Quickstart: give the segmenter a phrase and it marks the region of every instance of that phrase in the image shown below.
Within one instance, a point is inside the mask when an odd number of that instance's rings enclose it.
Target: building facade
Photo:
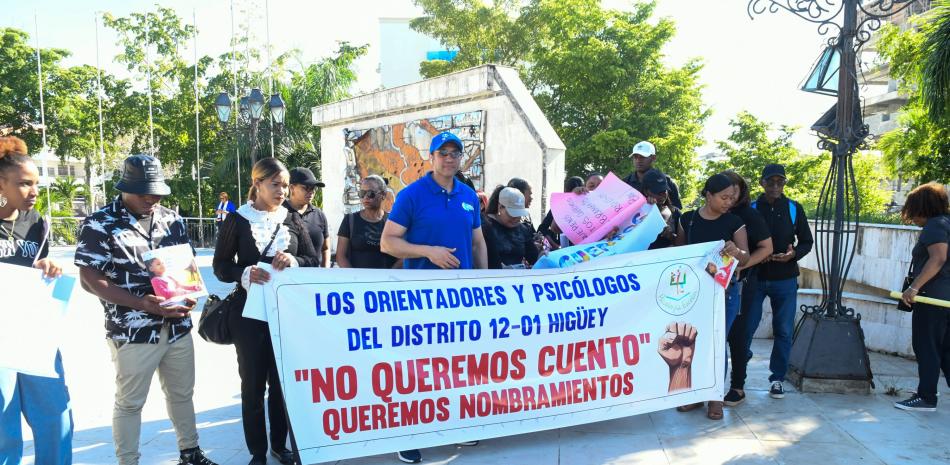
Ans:
[[[93,169],[91,178],[87,179],[85,161],[72,157],[61,158],[53,152],[42,152],[32,157],[36,164],[40,175],[39,179],[40,185],[44,187],[53,185],[67,178],[73,178],[74,184],[83,186],[91,184],[94,194],[101,197],[101,189],[103,177],[98,173],[99,169]],[[92,208],[97,205],[89,205],[90,199],[85,198],[81,189],[69,207],[74,216],[83,216]],[[65,208],[65,205],[60,205],[59,208]]]

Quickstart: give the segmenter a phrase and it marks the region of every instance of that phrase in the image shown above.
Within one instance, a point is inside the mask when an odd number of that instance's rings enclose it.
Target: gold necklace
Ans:
[[[14,237],[15,223],[19,215],[17,213],[17,216],[13,218],[12,222],[11,227],[8,231],[4,226],[0,225],[0,228],[4,229],[6,233],[7,231],[8,237],[8,241],[13,241]]]

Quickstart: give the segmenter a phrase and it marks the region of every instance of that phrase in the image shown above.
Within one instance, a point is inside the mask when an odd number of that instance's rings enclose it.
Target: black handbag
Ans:
[[[910,287],[914,279],[914,276],[908,274],[904,279],[901,289],[902,294]],[[897,309],[906,312],[913,312],[913,306],[906,305],[902,299],[898,299]]]
[[[240,282],[229,295],[222,299],[215,295],[210,295],[203,307],[198,326],[198,334],[205,340],[212,343],[227,345],[233,343],[230,320],[233,313],[242,311],[246,300],[246,293],[241,291]],[[273,243],[280,226],[279,224],[271,236],[270,241],[260,256],[265,256]]]

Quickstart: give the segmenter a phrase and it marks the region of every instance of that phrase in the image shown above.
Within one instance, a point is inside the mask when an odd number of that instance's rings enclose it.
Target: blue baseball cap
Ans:
[[[433,137],[430,146],[430,153],[433,153],[438,150],[443,146],[448,143],[454,143],[461,151],[464,147],[464,145],[460,138],[450,132],[443,132]]]

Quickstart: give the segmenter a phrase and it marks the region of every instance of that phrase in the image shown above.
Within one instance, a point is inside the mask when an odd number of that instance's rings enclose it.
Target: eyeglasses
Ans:
[[[382,192],[379,192],[371,190],[359,190],[358,193],[359,198],[367,198],[371,200],[376,198],[377,196],[382,195]]]
[[[778,179],[776,180],[768,180],[763,183],[767,186],[774,187],[782,187],[787,184],[785,179]]]
[[[459,159],[463,157],[464,153],[460,151],[448,151],[438,150],[437,152],[440,156],[445,157],[450,157],[455,159]]]
[[[300,188],[301,188],[307,192],[313,192],[315,191],[317,187],[316,185],[311,185],[313,186],[308,185],[300,184]]]

